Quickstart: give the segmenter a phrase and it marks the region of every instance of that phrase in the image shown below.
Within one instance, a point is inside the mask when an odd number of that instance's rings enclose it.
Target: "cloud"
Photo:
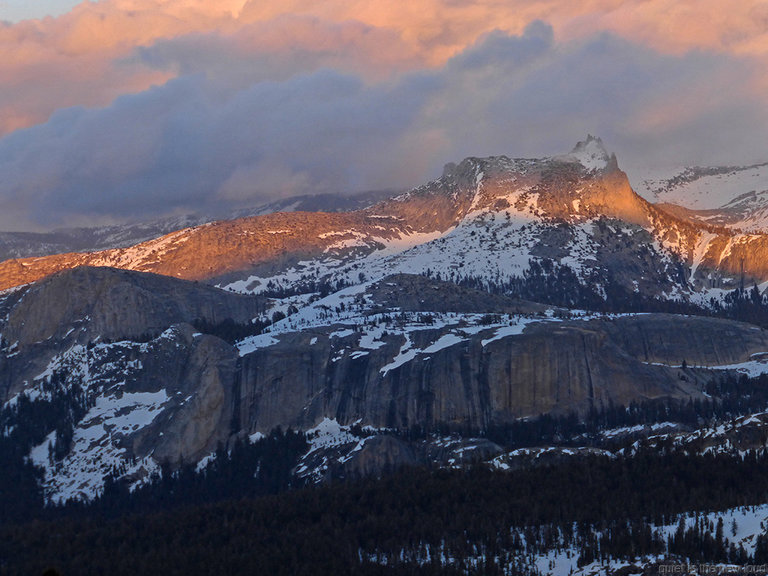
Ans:
[[[408,70],[419,70],[426,62],[404,43],[399,35],[392,30],[375,28],[357,21],[336,22],[321,20],[315,17],[281,15],[273,20],[243,25],[230,35],[217,32],[189,35],[160,41],[150,46],[137,48],[133,61],[139,61],[148,68],[180,75],[204,73],[211,79],[216,78],[220,85],[234,88],[262,80],[282,80],[298,73],[305,73],[325,68],[358,75],[373,81],[386,79]]]
[[[618,36],[667,53],[681,54],[694,49],[701,49],[738,54],[765,54],[768,49],[768,4],[761,0],[744,0],[725,9],[723,3],[718,0],[637,0],[628,2],[607,0],[591,3],[588,10],[573,18],[567,18],[562,25],[564,36],[569,38],[591,34],[599,30],[609,31]]]
[[[224,210],[294,193],[335,192],[417,185],[438,174],[443,164],[470,155],[506,154],[528,156],[565,152],[588,132],[600,134],[619,155],[620,163],[690,162],[749,161],[763,149],[768,122],[762,100],[751,89],[760,69],[753,60],[714,53],[665,54],[606,33],[565,43],[558,42],[552,26],[535,20],[518,35],[492,30],[441,66],[392,75],[372,81],[351,56],[345,73],[312,65],[303,70],[299,57],[285,74],[259,58],[242,81],[233,82],[249,61],[218,36],[205,36],[146,49],[140,56],[158,68],[175,67],[179,77],[137,94],[120,97],[100,110],[77,107],[57,111],[48,122],[0,138],[0,228],[49,228],[55,226],[136,219],[182,212]],[[192,56],[233,50],[234,57],[219,60],[218,73],[210,62]],[[365,30],[354,24],[347,38],[364,46]],[[372,33],[370,51],[381,40]]]
[[[312,2],[308,1],[105,0],[83,3],[64,16],[0,27],[0,230],[123,221],[179,212],[220,211],[288,194],[412,186],[438,175],[443,164],[470,155],[503,154],[529,156],[565,152],[588,132],[600,134],[634,178],[644,165],[763,162],[768,121],[765,103],[768,14],[767,4],[746,0],[724,12],[720,0],[659,0],[567,2],[563,0],[422,0],[404,5],[373,0]]]
[[[679,55],[662,53],[607,33],[565,43],[556,41],[546,23],[534,22],[518,37],[494,31],[448,62],[441,74],[445,87],[430,100],[430,110],[422,115],[423,128],[439,133],[439,147],[430,171],[433,175],[446,158],[457,160],[469,155],[493,155],[542,156],[565,150],[588,133],[598,134],[618,153],[620,162],[635,180],[654,167],[693,164],[724,164],[764,161],[768,116],[761,91],[755,89],[755,80],[762,78],[761,67],[753,58],[740,58],[716,52],[692,52]]]
[[[138,47],[150,45],[162,39],[174,38],[201,31],[224,30],[234,21],[227,2],[215,2],[215,9],[201,2],[149,0],[108,0],[96,2],[84,2],[60,17],[24,21],[14,24],[0,22],[0,75],[4,87],[0,94],[0,134],[47,120],[56,109],[73,106],[105,106],[122,94],[142,91],[170,79],[174,75],[146,67],[139,61],[131,61],[130,57]]]
[[[75,217],[81,222],[139,218],[158,214],[200,210],[215,211],[295,192],[344,192],[370,187],[383,187],[413,182],[421,173],[421,166],[413,163],[421,155],[400,142],[432,90],[429,79],[419,78],[371,88],[355,77],[327,70],[279,81],[259,82],[220,101],[218,91],[210,89],[205,75],[187,76],[143,93],[118,99],[112,106],[101,110],[71,109],[56,113],[47,124],[16,132],[0,140],[1,208],[25,206],[27,216],[25,226],[46,227],[71,223]],[[14,222],[1,222],[6,228]]]
[[[102,0],[82,3],[63,16],[0,25],[0,75],[4,85],[0,97],[0,135],[45,121],[58,109],[73,106],[104,107],[123,94],[140,92],[197,68],[215,74],[219,57],[238,62],[246,79],[255,79],[248,63],[255,61],[262,74],[280,74],[279,63],[291,71],[311,72],[325,66],[374,80],[426,68],[437,69],[493,30],[519,36],[530,22],[540,19],[550,23],[559,42],[574,42],[604,31],[662,53],[682,54],[695,49],[768,58],[768,4],[759,0],[743,0],[724,9],[721,0],[479,0],[421,0],[405,4],[370,0],[327,0],[287,0],[281,3],[258,0]],[[237,81],[233,66],[226,65],[231,81]]]

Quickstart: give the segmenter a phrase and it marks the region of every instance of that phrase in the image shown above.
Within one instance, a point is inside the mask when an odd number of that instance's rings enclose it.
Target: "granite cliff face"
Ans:
[[[182,335],[181,346],[154,365],[148,364],[145,370],[146,384],[153,380],[166,386],[168,395],[176,402],[165,407],[161,415],[137,433],[129,437],[128,448],[133,455],[146,456],[151,455],[157,462],[195,462],[208,455],[220,445],[226,445],[233,432],[230,407],[235,401],[234,396],[237,365],[237,354],[233,348],[218,338],[204,335],[195,336],[189,328],[182,325],[174,329]]]
[[[412,350],[419,350],[410,361],[383,373],[404,342],[398,337],[386,337],[381,347],[364,355],[343,352],[359,350],[356,334],[340,338],[318,333],[284,336],[279,343],[242,357],[236,417],[249,431],[268,431],[280,424],[302,429],[310,428],[325,417],[337,419],[341,424],[359,423],[377,428],[448,425],[458,429],[468,426],[478,430],[545,413],[568,413],[656,398],[702,398],[702,384],[714,376],[705,369],[680,369],[682,362],[704,368],[748,361],[751,355],[768,349],[768,333],[748,325],[714,319],[688,318],[683,322],[670,315],[640,315],[613,319],[532,323],[519,335],[488,341],[496,330],[482,331],[443,349],[431,351],[430,346],[441,337],[441,331],[425,329],[411,335]]]
[[[18,302],[9,312],[3,331],[4,340],[22,347],[55,339],[58,343],[67,338],[81,343],[98,338],[112,340],[121,338],[132,339],[161,332],[173,323],[203,319],[214,324],[229,319],[239,322],[248,322],[264,309],[263,299],[226,293],[206,285],[172,280],[166,277],[152,274],[142,274],[109,268],[82,267],[58,273],[25,289]]]
[[[110,472],[110,467],[127,458],[179,461],[200,458],[230,437],[229,422],[221,423],[222,415],[228,412],[237,360],[237,351],[218,337],[197,333],[189,323],[198,320],[214,325],[228,319],[246,324],[264,308],[263,299],[232,294],[206,286],[159,276],[106,268],[81,268],[56,274],[37,284],[5,296],[2,303],[0,366],[0,398],[5,406],[16,404],[21,396],[38,401],[55,400],[74,395],[85,411],[82,421],[73,423],[85,432],[75,437],[68,458],[82,468],[94,467],[102,476]],[[67,486],[67,478],[58,478],[58,485]],[[62,426],[60,422],[50,422],[52,429]],[[99,456],[99,445],[106,451]]]

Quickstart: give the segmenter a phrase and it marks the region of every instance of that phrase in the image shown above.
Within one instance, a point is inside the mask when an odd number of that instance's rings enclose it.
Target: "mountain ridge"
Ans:
[[[207,459],[218,447],[263,436],[279,425],[350,441],[315,445],[300,467],[305,477],[325,477],[322,470],[372,471],[426,454],[446,454],[442,439],[429,439],[417,450],[406,441],[380,438],[385,432],[466,431],[512,430],[539,416],[579,419],[642,403],[660,403],[675,411],[686,402],[707,406],[718,383],[738,373],[764,373],[768,342],[763,328],[727,319],[661,314],[659,310],[704,312],[704,298],[745,281],[734,276],[729,261],[738,262],[742,236],[673,216],[636,194],[614,156],[593,136],[568,154],[540,159],[470,158],[446,166],[440,178],[363,210],[342,213],[304,212],[279,213],[200,225],[129,248],[85,254],[69,254],[0,263],[0,275],[8,290],[0,296],[0,391],[7,430],[15,428],[28,412],[53,406],[62,413],[28,439],[23,453],[43,469],[50,501],[99,495],[109,474],[134,487],[148,481],[163,462],[172,467]],[[478,455],[497,451],[488,440],[476,444]],[[353,426],[367,429],[374,441],[350,433]],[[755,306],[764,300],[758,289],[748,294]],[[753,275],[755,264],[747,261],[743,269]]]
[[[343,212],[361,209],[397,194],[396,190],[383,190],[356,193],[351,195],[321,194],[293,196],[273,201],[250,208],[240,209],[219,217],[191,214],[149,221],[94,227],[56,229],[50,232],[0,232],[0,261],[17,258],[31,258],[75,252],[90,252],[129,247],[138,243],[150,241],[166,234],[220,220],[230,220],[279,212],[306,211]]]
[[[649,230],[660,245],[696,271],[716,272],[725,277],[744,271],[760,283],[768,277],[768,269],[759,258],[727,257],[744,242],[729,243],[726,230],[685,219],[658,208],[636,195],[613,155],[609,155],[599,139],[591,137],[576,146],[570,154],[537,160],[504,157],[468,158],[458,164],[448,164],[441,178],[363,210],[338,214],[298,212],[273,214],[212,223],[182,230],[127,248],[88,253],[70,253],[37,258],[17,259],[0,262],[0,290],[28,283],[56,271],[81,265],[100,265],[154,272],[176,277],[218,283],[247,278],[251,273],[261,276],[287,268],[300,261],[332,254],[354,261],[377,252],[404,249],[444,235],[480,212],[514,214],[551,224],[563,221],[575,225],[599,218],[611,218]],[[768,243],[762,236],[754,236],[747,243],[764,250]],[[706,246],[698,246],[703,235],[716,235]],[[697,261],[696,250],[703,251]]]

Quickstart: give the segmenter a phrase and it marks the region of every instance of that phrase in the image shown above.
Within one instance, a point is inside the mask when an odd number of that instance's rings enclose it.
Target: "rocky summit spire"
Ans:
[[[586,140],[578,142],[571,152],[561,158],[562,160],[580,163],[586,170],[600,170],[609,172],[618,169],[618,164],[615,154],[609,154],[600,138],[588,134]]]

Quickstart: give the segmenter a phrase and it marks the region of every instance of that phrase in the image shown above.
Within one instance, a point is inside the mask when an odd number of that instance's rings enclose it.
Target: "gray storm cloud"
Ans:
[[[295,193],[338,192],[417,185],[437,175],[443,164],[470,155],[502,154],[528,156],[563,152],[588,132],[601,135],[623,166],[645,166],[668,162],[679,164],[752,162],[765,151],[766,112],[748,88],[756,73],[749,61],[718,54],[663,55],[608,34],[559,45],[547,23],[534,22],[519,36],[492,31],[439,68],[371,79],[350,56],[334,71],[327,60],[284,59],[278,73],[261,59],[251,61],[218,37],[185,38],[142,50],[137,56],[157,66],[181,70],[181,77],[135,95],[121,97],[103,109],[73,108],[57,112],[47,123],[14,132],[0,139],[0,229],[49,228],[66,225],[140,219],[181,212],[217,212]],[[216,57],[196,58],[210,49]],[[231,48],[239,57],[222,57]]]

